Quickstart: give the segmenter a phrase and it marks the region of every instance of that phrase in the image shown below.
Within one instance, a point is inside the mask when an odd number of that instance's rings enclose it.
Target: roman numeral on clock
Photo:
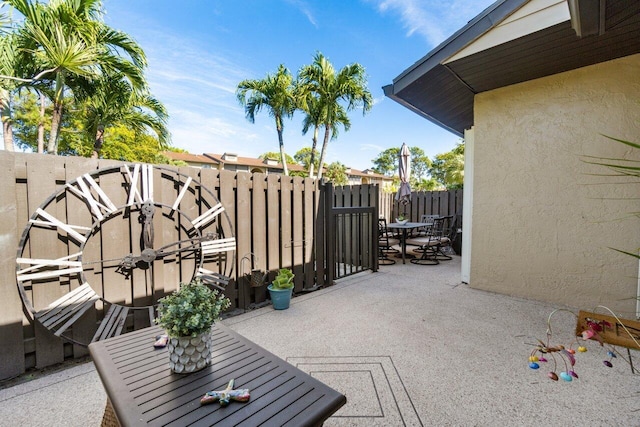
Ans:
[[[130,186],[129,191],[129,196],[126,204],[130,206],[136,203],[142,204],[146,201],[153,201],[153,166],[145,164],[135,164],[132,172],[128,166],[124,166],[123,168],[129,179]]]
[[[79,230],[88,231],[92,229],[90,227],[86,227],[68,224],[61,221],[52,215],[40,208],[36,208],[36,218],[30,220],[31,223],[43,226],[54,227],[65,231],[70,238],[81,244],[86,242],[86,239],[84,235],[75,230]],[[41,217],[42,219],[37,219],[37,217]]]
[[[214,206],[201,215],[194,219],[192,223],[195,228],[200,229],[204,226],[208,225],[211,222],[221,213],[224,211],[224,207],[219,203]]]
[[[207,241],[202,241],[201,246],[203,255],[207,255],[222,252],[228,251],[236,249],[236,241],[234,237],[219,239]]]
[[[82,271],[82,263],[78,260],[82,253],[82,251],[68,256],[56,259],[44,259],[22,258],[17,258],[16,262],[18,265],[27,264],[32,266],[17,271],[16,275],[18,282],[23,282],[32,280],[45,279],[71,275]]]
[[[191,177],[188,177],[187,180],[183,186],[177,198],[172,206],[172,211],[173,211],[177,210],[179,206],[182,199],[188,190],[190,185],[193,180]]]
[[[106,215],[110,214],[116,211],[116,207],[102,189],[88,173],[77,178],[75,186],[70,183],[65,186],[76,195],[87,202],[90,208],[92,215],[97,219],[102,221]],[[97,195],[97,197],[92,193],[92,189]]]

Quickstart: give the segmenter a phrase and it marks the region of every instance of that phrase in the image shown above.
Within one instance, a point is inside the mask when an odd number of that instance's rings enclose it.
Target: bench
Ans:
[[[94,342],[117,336],[121,334],[126,322],[127,316],[130,310],[144,310],[148,311],[150,325],[154,325],[155,314],[155,310],[153,306],[132,307],[111,303],[106,303],[111,305],[108,310],[98,328],[91,342]]]
[[[110,302],[101,297],[86,283],[51,303],[47,308],[35,313],[34,318],[52,332],[55,336],[65,338],[77,344],[85,346],[88,344],[76,341],[62,334],[76,322],[86,311],[95,306],[96,301],[102,301],[108,308],[91,341],[94,342],[121,335],[125,329],[127,316],[136,310],[143,310],[148,312],[150,325],[154,326],[155,312],[155,306],[144,306],[134,307]],[[200,267],[197,275],[203,282],[223,292],[230,281],[229,277]]]
[[[51,303],[47,308],[35,313],[35,319],[52,332],[55,336],[59,337],[79,319],[86,311],[95,306],[96,301],[102,300],[109,308],[99,326],[91,342],[97,341],[120,335],[125,325],[127,316],[131,310],[144,310],[148,312],[150,325],[154,325],[155,313],[155,306],[132,307],[108,302],[99,296],[87,283],[86,283]],[[78,344],[87,345],[69,339]]]
[[[59,337],[89,309],[94,306],[96,301],[101,299],[86,282],[81,286],[64,295],[64,296],[53,302],[45,309],[36,313],[35,318],[46,328],[52,331],[55,335]]]

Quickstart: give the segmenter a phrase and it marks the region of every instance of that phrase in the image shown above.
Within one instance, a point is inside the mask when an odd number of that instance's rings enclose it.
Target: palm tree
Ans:
[[[315,113],[325,130],[324,138],[318,168],[318,179],[321,178],[328,142],[337,136],[338,127],[342,125],[347,131],[350,127],[347,112],[362,106],[364,115],[371,109],[373,101],[372,96],[367,88],[365,68],[356,63],[345,66],[336,74],[334,67],[319,51],[315,56],[312,64],[304,67],[299,71],[300,89],[301,93],[309,94],[316,98],[320,112]],[[307,106],[311,104],[307,97],[302,97]],[[340,101],[347,102],[346,108],[341,105]],[[312,117],[311,122],[316,119]]]
[[[25,17],[24,25],[20,30],[21,50],[31,61],[33,72],[31,78],[15,77],[16,80],[33,84],[44,83],[53,86],[51,99],[53,103],[52,122],[47,151],[53,154],[57,153],[57,142],[62,119],[64,94],[66,88],[73,90],[109,72],[119,72],[129,80],[135,90],[145,90],[146,84],[143,75],[146,59],[141,48],[124,33],[112,29],[98,19],[101,12],[101,2],[97,0],[52,0],[47,4],[33,3],[29,0],[5,0]]]
[[[306,135],[310,128],[313,127],[312,145],[309,152],[308,167],[309,177],[314,178],[314,167],[316,162],[317,144],[319,129],[323,121],[323,117],[321,115],[323,111],[320,105],[319,99],[309,92],[309,93],[298,95],[299,99],[299,108],[306,113],[303,123],[302,135]],[[300,85],[296,85],[296,89],[298,92],[301,88]]]
[[[20,41],[18,35],[14,32],[4,30],[2,23],[0,21],[0,118],[2,119],[3,131],[4,149],[8,151],[14,151],[13,125],[14,125],[12,97],[25,86],[24,82],[11,77],[24,73],[26,68],[30,65],[21,54]],[[0,20],[4,18],[0,15]]]
[[[84,121],[84,128],[88,138],[93,139],[92,158],[98,158],[104,142],[105,127],[116,125],[120,125],[139,133],[151,130],[156,134],[161,150],[168,149],[170,136],[167,127],[168,114],[163,104],[156,99],[151,94],[134,90],[128,80],[120,74],[107,74],[92,85],[91,95],[81,101],[82,114]]]
[[[263,108],[268,109],[270,115],[275,120],[279,143],[281,163],[282,163],[284,175],[289,175],[287,165],[283,140],[283,118],[291,118],[296,108],[293,85],[293,77],[287,68],[282,63],[275,75],[267,74],[265,78],[261,80],[243,80],[238,85],[236,94],[239,102],[245,109],[245,113],[246,117],[251,123],[255,123],[255,115]]]
[[[17,82],[6,79],[0,80],[0,118],[2,122],[3,139],[4,143],[4,149],[8,151],[14,151],[13,134],[13,122],[11,110],[11,99],[12,93],[17,87]],[[11,75],[15,74],[16,64],[16,40],[15,35],[11,34],[0,35],[0,75]]]
[[[308,90],[308,86],[298,83],[296,86],[296,98],[298,101],[298,108],[306,113],[303,123],[302,132],[304,136],[312,126],[314,130],[312,140],[312,146],[309,153],[310,157],[308,166],[309,170],[309,177],[314,177],[314,167],[320,163],[316,158],[317,152],[317,142],[320,127],[326,122],[324,114],[326,114],[326,109],[324,109],[320,99],[312,92]],[[342,125],[347,132],[350,128],[351,124],[347,114],[343,107],[338,104],[336,114],[337,119],[333,121],[331,131],[331,139],[335,139],[338,135],[339,131],[338,125]]]

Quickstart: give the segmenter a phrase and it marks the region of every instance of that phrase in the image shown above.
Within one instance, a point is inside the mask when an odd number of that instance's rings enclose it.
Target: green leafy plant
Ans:
[[[272,289],[290,289],[294,287],[293,279],[295,275],[294,275],[290,269],[280,269],[278,274],[272,282]]]
[[[640,162],[636,160],[623,159],[619,158],[606,158],[587,156],[591,160],[585,161],[588,163],[605,167],[616,173],[611,176],[621,177],[640,178]],[[630,147],[635,150],[640,150],[640,144],[604,135],[607,138]],[[636,249],[633,251],[627,251],[614,248],[610,248],[624,254],[640,259],[640,249]],[[640,218],[640,212],[634,212],[631,214]]]
[[[230,306],[230,300],[216,290],[211,290],[198,279],[194,279],[191,283],[182,283],[179,289],[159,300],[158,317],[155,322],[165,329],[168,335],[176,337],[196,336],[209,330],[213,324],[219,317],[220,313]]]

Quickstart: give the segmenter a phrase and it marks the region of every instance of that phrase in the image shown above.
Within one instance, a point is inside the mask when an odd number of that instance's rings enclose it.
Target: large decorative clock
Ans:
[[[194,178],[170,168],[141,164],[109,167],[85,174],[63,185],[33,212],[19,242],[16,271],[17,285],[27,314],[58,336],[81,344],[119,334],[136,323],[148,323],[158,298],[197,276],[213,286],[224,287],[231,277],[235,263],[235,240],[230,219],[225,209],[213,193]],[[89,322],[95,327],[90,336],[71,327],[93,306],[102,318]]]

